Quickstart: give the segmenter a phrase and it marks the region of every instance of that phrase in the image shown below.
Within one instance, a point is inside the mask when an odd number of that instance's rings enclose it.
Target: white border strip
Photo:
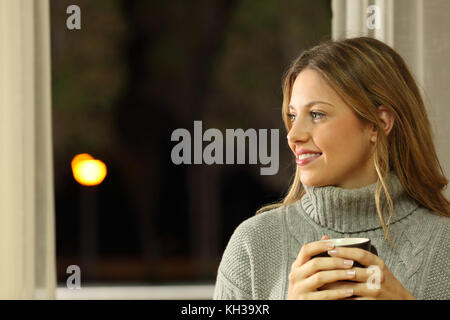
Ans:
[[[150,286],[109,286],[105,285],[99,286],[88,286],[77,289],[69,289],[65,287],[58,287],[56,291],[56,299],[59,300],[211,300],[213,296],[214,286],[212,283],[211,285],[172,285]]]

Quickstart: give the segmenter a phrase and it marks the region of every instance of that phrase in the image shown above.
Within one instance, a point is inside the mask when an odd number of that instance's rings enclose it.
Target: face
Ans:
[[[370,125],[364,125],[354,112],[320,76],[317,71],[310,69],[305,69],[297,77],[293,85],[290,103],[289,116],[292,126],[288,134],[288,143],[294,154],[304,148],[322,154],[317,157],[299,161],[298,154],[295,158],[300,171],[302,184],[310,186],[325,186],[329,185],[349,189],[359,188],[376,182],[377,178],[372,156],[374,145],[374,133]]]

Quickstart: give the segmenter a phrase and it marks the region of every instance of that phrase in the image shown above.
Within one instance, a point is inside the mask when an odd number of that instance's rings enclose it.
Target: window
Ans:
[[[281,8],[276,1],[209,1],[196,4],[182,1],[51,0],[53,124],[57,259],[58,282],[64,284],[68,276],[66,271],[69,264],[81,267],[82,283],[214,283],[222,253],[232,233],[239,223],[253,215],[258,208],[282,197],[294,166],[287,167],[289,152],[284,140],[280,141],[280,171],[275,175],[260,175],[260,165],[248,163],[249,147],[246,152],[246,164],[173,164],[171,152],[177,143],[170,138],[176,128],[185,128],[194,138],[194,121],[202,121],[203,131],[215,127],[225,136],[225,129],[284,129],[280,115],[281,100],[280,77],[290,61],[300,50],[325,37],[330,37],[331,19],[330,1],[289,1]],[[71,162],[75,155],[85,153],[104,162],[107,168],[106,178],[97,186],[82,186],[73,178]],[[66,22],[74,12],[67,13],[67,8],[74,3],[80,8],[80,28],[69,29]],[[201,150],[209,144],[204,140]],[[314,21],[315,29],[309,26]]]

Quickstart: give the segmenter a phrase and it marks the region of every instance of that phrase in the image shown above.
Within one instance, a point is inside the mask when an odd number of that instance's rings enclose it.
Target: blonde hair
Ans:
[[[282,88],[283,92],[282,117],[286,130],[289,132],[292,125],[287,116],[293,84],[298,74],[307,68],[317,71],[321,76],[354,111],[361,121],[374,124],[378,128],[382,127],[377,112],[377,107],[382,105],[389,109],[395,116],[394,126],[387,137],[384,131],[379,129],[374,151],[374,164],[378,178],[376,184],[375,199],[378,213],[386,240],[392,244],[383,216],[380,199],[383,190],[389,206],[388,228],[394,209],[394,205],[386,186],[385,179],[391,169],[395,172],[406,192],[423,206],[440,215],[450,217],[450,204],[442,192],[448,183],[439,162],[434,145],[429,122],[423,101],[416,83],[401,56],[390,47],[382,42],[371,37],[360,37],[337,41],[329,40],[303,52],[291,65],[284,76]],[[281,202],[267,205],[258,210],[255,214],[298,201],[305,194],[298,166],[295,175],[287,193]]]

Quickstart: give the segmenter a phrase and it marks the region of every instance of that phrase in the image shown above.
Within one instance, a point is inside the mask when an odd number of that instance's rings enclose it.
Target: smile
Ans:
[[[315,153],[313,154],[303,154],[298,156],[296,160],[296,163],[301,166],[308,164],[313,161],[320,157],[323,154],[321,153]]]

